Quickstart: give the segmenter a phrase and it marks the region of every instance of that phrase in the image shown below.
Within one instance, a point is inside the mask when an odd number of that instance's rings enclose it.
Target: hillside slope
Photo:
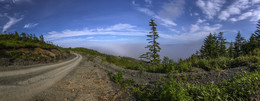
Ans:
[[[17,65],[29,65],[33,64],[46,63],[55,62],[69,58],[71,56],[69,51],[60,47],[54,45],[50,42],[45,42],[43,37],[42,34],[39,38],[32,34],[28,34],[24,33],[19,34],[16,32],[14,33],[4,34],[0,34],[0,66],[3,67]]]

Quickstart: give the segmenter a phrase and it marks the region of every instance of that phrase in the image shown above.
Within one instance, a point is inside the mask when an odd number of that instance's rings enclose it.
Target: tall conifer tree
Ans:
[[[234,56],[234,49],[233,42],[231,42],[229,47],[228,50],[228,56],[231,58],[235,57]]]
[[[204,42],[203,46],[201,47],[200,52],[202,56],[202,57],[213,58],[217,57],[217,48],[216,44],[217,46],[216,42],[216,38],[215,34],[213,35],[210,33],[203,42]]]
[[[234,56],[237,57],[241,55],[242,53],[242,48],[244,40],[245,39],[241,36],[240,32],[240,30],[237,34],[234,45]]]
[[[226,54],[226,48],[225,44],[227,43],[225,38],[223,36],[223,32],[220,32],[217,37],[218,43],[218,52],[219,56],[225,56]]]
[[[160,55],[157,53],[160,52],[161,49],[158,42],[156,41],[159,37],[156,26],[158,25],[154,22],[154,21],[152,18],[149,24],[150,27],[151,25],[151,32],[149,32],[148,36],[147,34],[148,39],[147,40],[149,41],[147,46],[144,48],[148,48],[149,49],[149,53],[148,51],[147,53],[140,56],[140,58],[145,58],[153,65],[157,65],[159,64],[161,60],[160,59]]]

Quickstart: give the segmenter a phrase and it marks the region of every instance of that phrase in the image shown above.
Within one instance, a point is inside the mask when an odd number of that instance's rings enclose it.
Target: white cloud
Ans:
[[[158,14],[160,17],[173,20],[174,19],[182,13],[183,13],[184,8],[185,0],[170,0],[172,1],[163,4],[162,8],[159,12]]]
[[[93,39],[95,37],[87,37],[87,39]]]
[[[148,8],[144,7],[140,7],[140,5],[135,3],[135,1],[132,1],[132,3],[137,10],[144,13],[149,16],[153,17],[153,18],[157,19],[157,22],[162,25],[168,27],[176,26],[177,24],[174,22],[173,21],[174,18],[181,13],[183,8],[184,2],[183,0],[179,0],[175,1],[170,1],[169,3],[165,3],[162,8],[163,9],[159,11],[159,14],[157,14],[153,11]]]
[[[11,17],[7,15],[5,15],[9,20],[3,27],[3,31],[2,29],[3,33],[5,31],[12,26],[23,19],[24,18],[17,18]]]
[[[218,17],[219,19],[223,20],[227,20],[227,18],[231,15],[226,11],[222,11]]]
[[[202,23],[206,21],[207,20],[199,19],[198,19],[197,23]]]
[[[25,24],[24,27],[25,28],[32,28],[37,26],[39,24],[37,23],[27,23],[29,24]]]
[[[112,26],[111,26],[107,28],[97,28],[97,31],[101,32],[108,31],[116,31],[114,30],[119,31],[134,31],[133,27],[134,28],[137,27],[129,24],[117,24]]]
[[[250,21],[255,22],[259,20],[260,18],[260,7],[256,8],[258,9],[250,10],[248,11],[240,15],[241,16],[231,18],[230,21],[234,22],[247,19],[250,19]]]
[[[221,11],[220,15],[217,17],[221,20],[227,20],[234,15],[239,15],[241,16],[239,17],[241,18],[234,18],[234,17],[229,20],[234,22],[239,20],[243,20],[249,17],[249,16],[253,16],[251,15],[247,15],[250,14],[250,13],[245,14],[245,13],[241,15],[240,15],[243,12],[242,11],[247,9],[251,7],[253,11],[254,7],[255,9],[254,5],[260,3],[260,0],[236,0],[236,1],[226,8],[225,10]]]
[[[197,24],[191,24],[190,33],[196,32],[196,31],[200,30],[202,25],[204,25],[208,26],[210,24],[206,23],[203,23],[207,21],[199,18],[196,23]]]
[[[33,0],[0,0],[0,2],[10,3],[14,3],[14,4],[26,2],[31,2]]]
[[[176,33],[180,33],[181,32],[176,29],[170,28],[169,30]]]
[[[192,24],[191,27],[190,31],[193,32],[195,32],[199,30],[201,28],[196,24]]]
[[[252,0],[252,3],[255,4],[260,3],[260,0]]]
[[[252,11],[252,15],[250,21],[255,22],[259,20],[260,18],[260,7],[258,7],[258,9]]]
[[[159,19],[159,23],[164,26],[168,27],[172,26],[176,26],[177,24],[171,20],[170,19],[166,19],[158,16],[153,16],[158,19]]]
[[[92,40],[88,40],[88,41],[101,42],[113,42],[122,41],[131,40],[129,39],[122,38],[118,39],[108,39],[102,40],[98,39]]]
[[[230,21],[235,22],[238,20],[235,18],[231,18]]]
[[[169,19],[163,18],[157,15],[151,10],[149,8],[145,8],[141,7],[135,5],[137,10],[146,14],[146,15],[150,16],[159,20],[158,23],[159,21],[159,25],[160,24],[167,27],[172,26],[176,26],[177,24],[171,20]]]
[[[189,31],[187,31],[181,34],[176,34],[172,35],[166,34],[160,34],[161,37],[171,39],[183,41],[196,41],[204,38],[210,33],[220,32],[218,31],[221,29],[222,25],[220,24],[209,25],[208,23],[194,23],[196,24],[192,24]]]
[[[90,29],[86,28],[81,30],[66,30],[59,32],[53,31],[49,32],[46,38],[50,40],[54,40],[62,38],[75,37],[80,36],[97,35],[111,35],[128,36],[145,36],[147,33],[147,31],[145,31],[137,30],[135,26],[128,24],[117,24],[106,28],[102,28]]]
[[[200,14],[195,12],[194,15],[197,16]]]
[[[221,9],[223,5],[225,2],[225,0],[198,0],[196,3],[197,6],[201,9],[204,14],[206,14],[208,19],[212,19]]]
[[[137,7],[137,10],[146,14],[150,16],[155,16],[155,13],[149,9],[147,8]]]

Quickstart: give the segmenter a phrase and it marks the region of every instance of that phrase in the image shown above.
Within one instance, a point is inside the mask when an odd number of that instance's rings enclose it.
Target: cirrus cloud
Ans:
[[[24,17],[19,18],[11,17],[7,15],[3,15],[6,16],[9,20],[3,27],[2,33],[3,32],[7,31],[7,29],[14,25],[18,22],[22,20],[23,18]]]

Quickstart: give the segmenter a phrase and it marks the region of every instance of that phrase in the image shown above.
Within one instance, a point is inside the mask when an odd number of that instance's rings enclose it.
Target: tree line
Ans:
[[[230,42],[229,44],[223,36],[223,32],[218,33],[218,35],[210,33],[204,40],[203,43],[204,43],[201,48],[197,54],[198,55],[203,58],[212,58],[225,57],[227,56],[231,58],[235,58],[241,56],[239,55],[244,55],[252,53],[254,49],[260,48],[260,21],[259,19],[257,26],[257,30],[253,33],[251,35],[249,39],[250,40],[246,40],[243,36],[242,38],[241,34],[239,30],[235,38],[235,42]],[[225,46],[229,46],[228,48]]]
[[[35,43],[40,42],[45,43],[45,41],[44,37],[45,36],[41,35],[38,37],[34,34],[27,34],[23,32],[19,34],[18,32],[13,32],[15,33],[1,34],[0,35],[0,39],[3,40],[12,40],[17,41],[32,42],[37,42]],[[48,41],[46,41],[47,44],[53,44],[52,42]]]

